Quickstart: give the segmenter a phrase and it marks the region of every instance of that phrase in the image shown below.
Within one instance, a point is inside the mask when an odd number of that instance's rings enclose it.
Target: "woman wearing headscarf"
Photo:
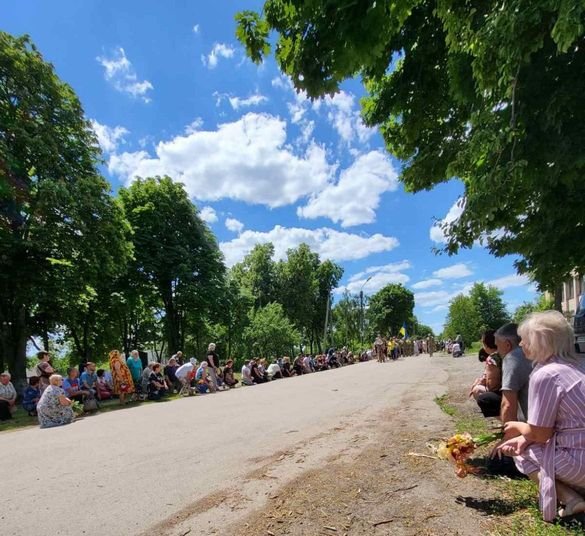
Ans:
[[[113,393],[119,396],[120,404],[124,404],[126,395],[131,394],[135,392],[135,387],[133,382],[131,373],[123,358],[118,350],[112,350],[109,355],[109,363],[112,376],[113,389]]]
[[[512,438],[500,445],[499,449],[504,455],[514,456],[518,469],[539,484],[540,507],[545,521],[551,521],[556,517],[557,501],[564,507],[558,513],[563,517],[585,512],[585,396],[585,363],[574,353],[574,331],[561,313],[556,311],[531,314],[520,326],[518,332],[522,339],[521,345],[526,357],[537,364],[529,379],[528,418],[526,423],[510,421],[505,426],[505,433]]]

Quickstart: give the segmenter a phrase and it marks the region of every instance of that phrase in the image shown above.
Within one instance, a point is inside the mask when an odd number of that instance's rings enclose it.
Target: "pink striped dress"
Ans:
[[[540,470],[540,506],[545,520],[552,521],[556,515],[557,502],[555,486],[555,479],[575,488],[585,488],[585,367],[583,362],[572,364],[553,358],[544,364],[536,366],[530,378],[528,409],[528,424],[541,427],[554,428],[554,435],[544,444],[531,444],[522,455],[515,458],[518,469],[526,475]]]

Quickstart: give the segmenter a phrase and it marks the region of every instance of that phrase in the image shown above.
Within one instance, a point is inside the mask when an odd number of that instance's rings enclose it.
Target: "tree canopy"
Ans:
[[[442,223],[448,241],[443,249],[450,255],[481,240],[494,255],[520,254],[517,270],[530,273],[542,289],[552,289],[575,269],[585,273],[585,214],[583,210],[585,152],[585,109],[581,102],[585,87],[585,5],[582,1],[518,0],[493,2],[442,0],[383,2],[372,0],[314,0],[306,3],[293,0],[266,0],[261,15],[250,10],[237,14],[237,35],[253,61],[259,62],[271,51],[270,31],[276,32],[275,57],[282,72],[289,75],[295,87],[314,99],[338,91],[341,81],[360,75],[368,93],[362,103],[365,124],[379,127],[389,151],[403,162],[401,179],[410,192],[425,190],[456,177],[464,184],[461,218]]]
[[[443,335],[452,339],[460,332],[467,344],[480,339],[482,333],[488,330],[495,330],[511,320],[502,299],[502,291],[496,287],[482,283],[475,283],[471,289],[468,295],[458,295],[450,302]]]
[[[401,284],[388,284],[379,291],[370,297],[366,315],[370,337],[373,337],[379,333],[383,335],[397,336],[400,329],[404,323],[409,323],[413,317],[414,301],[414,296],[412,292]]]
[[[45,62],[28,37],[15,38],[0,31],[0,367],[8,366],[19,380],[25,376],[27,340],[34,334],[46,335],[57,323],[67,322],[67,329],[80,335],[80,351],[84,350],[83,341],[94,335],[103,281],[116,277],[123,270],[132,250],[127,238],[128,229],[121,208],[109,194],[109,185],[98,173],[99,150],[95,138],[78,99],[72,89],[57,77],[51,64]]]

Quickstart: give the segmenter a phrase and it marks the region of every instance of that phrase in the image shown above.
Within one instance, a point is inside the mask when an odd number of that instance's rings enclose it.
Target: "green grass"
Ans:
[[[534,536],[585,536],[585,531],[582,527],[567,528],[543,522],[538,506],[538,489],[536,484],[527,479],[493,479],[493,485],[496,490],[497,499],[487,501],[484,507],[495,520],[494,528],[487,533],[493,536],[507,536],[511,535]],[[475,437],[481,434],[494,432],[489,427],[491,421],[484,418],[477,412],[470,413],[468,404],[456,402],[447,394],[440,397],[435,397],[435,401],[446,414],[452,416],[456,433],[468,432]],[[478,457],[487,456],[493,446],[485,446],[478,450]]]
[[[465,353],[469,355],[473,355],[477,356],[477,355],[482,347],[482,343],[480,341],[476,341],[472,343],[471,344],[471,345],[466,348],[465,349]]]
[[[124,405],[120,405],[119,400],[115,399],[100,402],[100,410],[94,414],[97,416],[101,413],[122,410],[126,408],[134,407],[145,404],[152,404],[168,402],[182,398],[177,394],[173,394],[160,401],[153,401],[149,400],[130,402]],[[31,426],[38,426],[38,421],[36,417],[30,417],[26,411],[19,407],[13,415],[13,419],[8,421],[0,422],[0,433],[4,431],[14,430]]]
[[[450,416],[455,416],[457,409],[452,405],[448,401],[448,396],[449,395],[445,394],[441,396],[436,396],[434,400],[435,402],[440,408],[443,412]]]

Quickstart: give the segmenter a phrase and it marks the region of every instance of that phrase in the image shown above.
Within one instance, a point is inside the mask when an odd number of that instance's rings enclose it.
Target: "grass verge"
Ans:
[[[585,530],[581,526],[565,527],[544,522],[538,508],[538,487],[528,479],[511,479],[503,477],[489,477],[494,488],[497,499],[482,500],[478,499],[481,509],[487,514],[493,517],[494,523],[488,534],[495,536],[521,535],[526,536],[585,536]],[[442,411],[453,418],[456,433],[468,432],[473,436],[494,431],[490,427],[491,421],[482,417],[466,400],[458,400],[447,393],[434,399]],[[477,451],[477,458],[489,456],[490,447],[483,447]],[[479,478],[471,476],[467,478]]]

